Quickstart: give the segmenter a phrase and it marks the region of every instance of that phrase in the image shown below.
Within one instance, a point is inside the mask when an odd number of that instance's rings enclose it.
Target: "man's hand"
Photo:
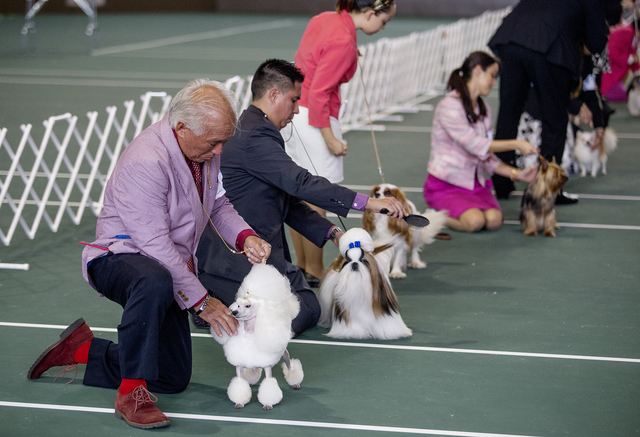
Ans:
[[[255,236],[248,236],[245,240],[243,249],[251,264],[257,264],[266,262],[271,252],[271,245],[265,241]]]
[[[517,144],[517,145],[516,149],[520,151],[524,156],[530,155],[537,154],[539,153],[539,149],[532,145],[532,144],[525,140],[516,140]]]
[[[223,337],[221,327],[230,337],[237,334],[238,321],[231,314],[231,312],[220,300],[210,297],[207,305],[203,312],[199,316],[210,324],[218,337]]]
[[[590,150],[595,150],[602,147],[603,143],[604,134],[604,130],[600,129],[599,128],[596,132],[594,141],[593,142],[590,146]]]
[[[379,213],[383,209],[388,209],[387,215],[393,218],[401,218],[407,215],[401,202],[391,196],[390,198],[369,198],[365,207],[365,209],[371,211],[375,213]]]

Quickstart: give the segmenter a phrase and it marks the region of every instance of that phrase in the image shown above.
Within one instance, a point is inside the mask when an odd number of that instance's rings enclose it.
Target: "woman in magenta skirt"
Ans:
[[[424,187],[424,197],[428,205],[437,210],[446,210],[450,217],[447,223],[448,228],[462,231],[475,232],[483,229],[496,230],[501,226],[503,219],[502,212],[496,198],[491,191],[492,181],[484,175],[498,174],[519,181],[531,182],[536,176],[537,166],[520,170],[503,163],[494,153],[518,149],[523,155],[535,154],[540,151],[527,141],[519,140],[493,140],[491,110],[480,97],[489,95],[502,68],[499,60],[484,52],[472,52],[460,67],[452,72],[447,85],[449,91],[436,107],[431,138],[431,153],[427,169],[429,174]]]

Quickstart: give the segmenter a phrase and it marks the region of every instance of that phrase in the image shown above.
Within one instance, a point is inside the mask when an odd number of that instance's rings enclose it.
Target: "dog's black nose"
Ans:
[[[232,310],[232,314],[234,317],[237,316],[238,312],[238,310],[234,310],[233,312]]]
[[[357,263],[352,263],[351,266],[352,271],[358,271],[359,269],[359,267]]]

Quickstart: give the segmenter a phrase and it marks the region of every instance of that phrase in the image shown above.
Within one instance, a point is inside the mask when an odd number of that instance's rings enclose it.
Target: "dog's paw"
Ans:
[[[407,274],[401,271],[391,271],[389,275],[390,278],[398,279],[401,278],[406,278]]]
[[[251,388],[248,382],[245,380],[236,376],[231,381],[228,387],[227,392],[229,399],[235,404],[235,408],[243,408],[251,399]]]
[[[279,387],[276,379],[272,377],[268,378],[265,378],[260,385],[258,392],[258,401],[263,405],[263,409],[268,410],[272,409],[274,405],[278,404],[283,398],[283,393]]]
[[[303,381],[304,375],[303,369],[301,363],[299,359],[290,359],[291,369],[288,368],[284,362],[282,365],[283,373],[287,382],[293,389],[298,390],[301,388],[301,382]]]
[[[408,264],[408,267],[415,269],[423,269],[427,267],[427,263],[426,263],[422,261],[415,261]]]

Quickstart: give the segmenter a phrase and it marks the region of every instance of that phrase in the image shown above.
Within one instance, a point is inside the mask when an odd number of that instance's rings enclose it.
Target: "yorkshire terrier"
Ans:
[[[550,163],[543,157],[539,155],[539,168],[536,177],[528,186],[523,195],[521,206],[520,220],[524,231],[524,235],[531,236],[536,236],[539,229],[543,229],[543,236],[555,237],[555,230],[558,226],[556,221],[555,200],[568,178],[564,169],[556,163],[555,156]]]

